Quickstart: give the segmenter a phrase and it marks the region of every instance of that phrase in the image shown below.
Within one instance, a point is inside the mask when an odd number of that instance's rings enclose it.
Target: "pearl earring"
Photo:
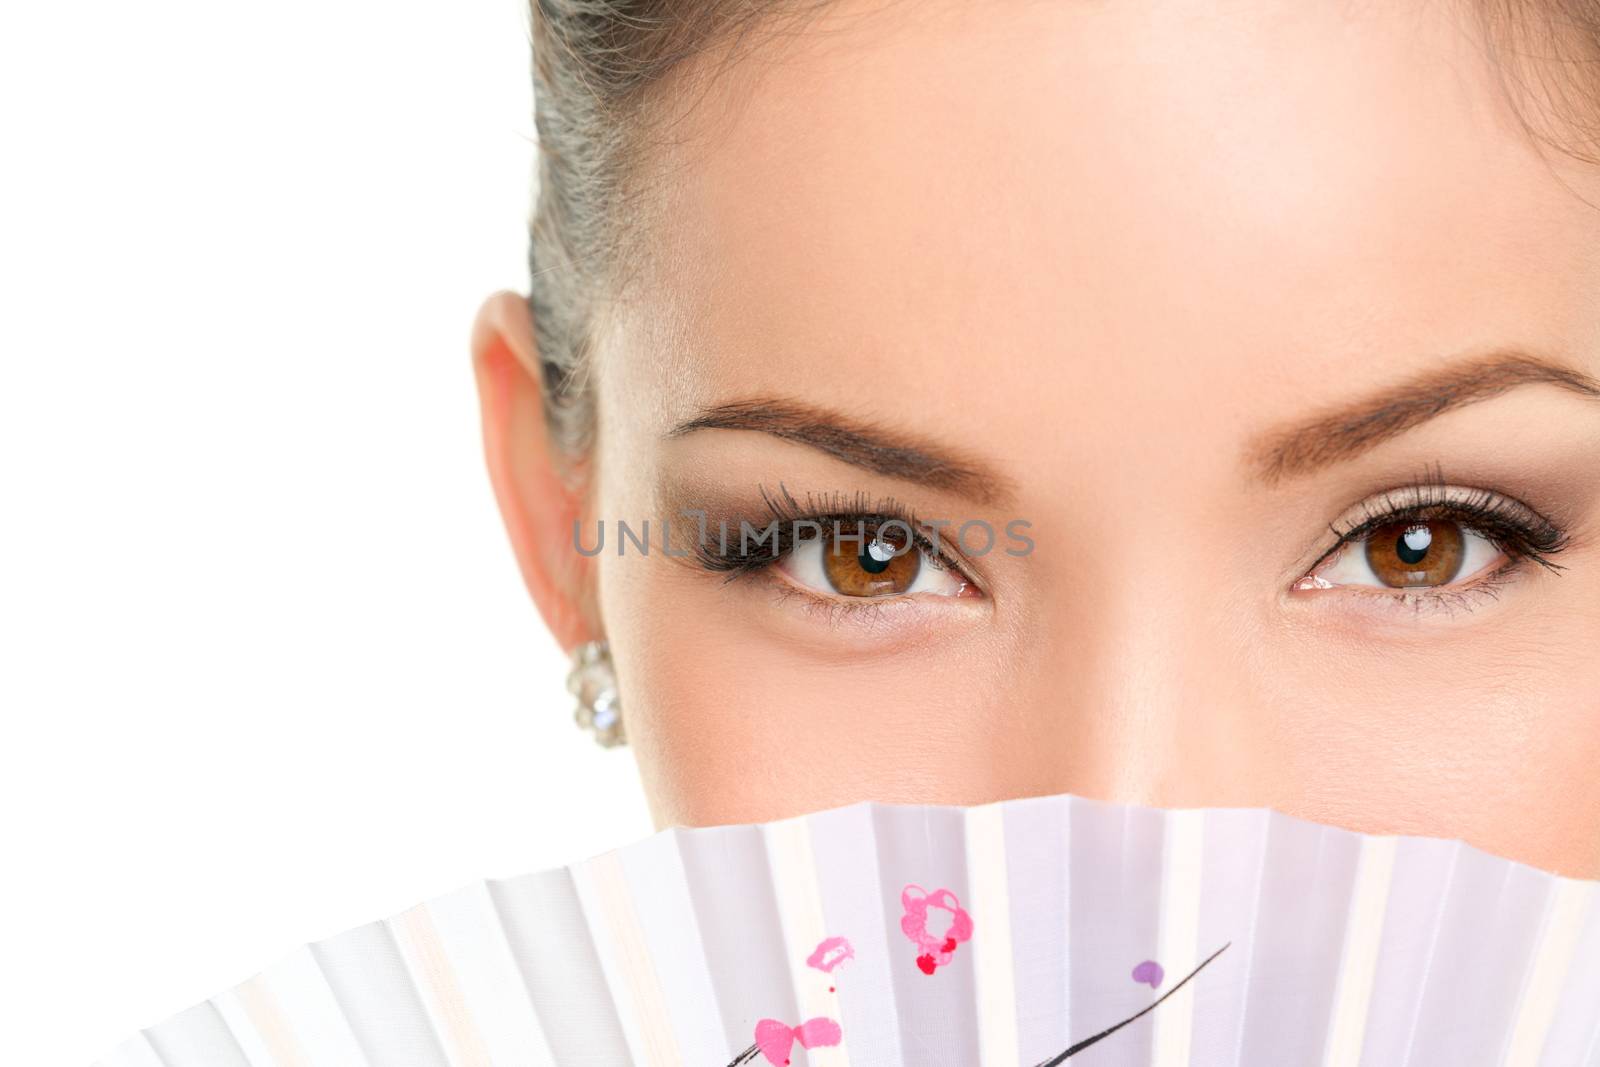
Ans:
[[[582,643],[572,652],[572,665],[567,678],[567,689],[578,699],[573,718],[578,726],[593,733],[595,741],[603,747],[614,747],[625,743],[617,685],[607,642],[603,639]]]

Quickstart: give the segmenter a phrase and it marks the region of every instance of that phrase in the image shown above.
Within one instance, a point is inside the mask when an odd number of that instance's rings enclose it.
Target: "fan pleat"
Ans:
[[[1274,823],[1270,812],[1257,811],[1243,830],[1251,844],[1246,875],[1234,888],[1240,891],[1234,912],[1229,917],[1241,934],[1229,952],[1233,966],[1226,974],[1231,980],[1233,995],[1213,1020],[1217,1025],[1227,1021],[1232,1031],[1223,1046],[1227,1049],[1218,1063],[1235,1067],[1245,1067],[1245,1048],[1253,1019],[1251,995],[1255,979],[1256,949],[1261,921],[1269,851]],[[1218,976],[1209,976],[1214,984]]]
[[[1505,1035],[1500,1060],[1507,1067],[1537,1067],[1541,1051],[1551,1032],[1551,1023],[1557,1009],[1563,987],[1581,959],[1576,955],[1584,922],[1593,898],[1592,886],[1564,879],[1549,884],[1545,891],[1545,904],[1540,915],[1536,946],[1531,953],[1516,995],[1516,1022]],[[1594,1005],[1596,1018],[1600,1018],[1600,1002]]]
[[[1550,976],[1549,984],[1538,994],[1555,1002],[1545,1009],[1542,1001],[1529,1005],[1530,1016],[1549,1015],[1542,1025],[1530,1018],[1530,1032],[1521,1038],[1531,1054],[1538,1049],[1540,1067],[1557,1067],[1564,1064],[1600,1065],[1600,883],[1570,883],[1566,888],[1568,914],[1550,930],[1551,953],[1560,952],[1567,957],[1566,965]],[[1570,936],[1571,948],[1555,948]]]
[[[762,836],[779,919],[777,944],[783,948],[779,963],[794,1007],[791,1015],[779,1017],[779,1021],[792,1026],[817,1018],[837,1019],[839,1004],[836,980],[806,962],[811,954],[830,934],[821,901],[811,825],[807,819],[795,818],[763,825]],[[841,1045],[811,1049],[806,1055],[810,1067],[849,1067],[850,1057],[848,1039]]]
[[[151,1045],[145,1031],[141,1031],[120,1043],[104,1057],[95,1063],[92,1067],[165,1067],[164,1063]]]
[[[1407,1050],[1412,1063],[1455,1062],[1493,1062],[1513,1025],[1521,979],[1534,949],[1550,879],[1533,871],[1515,867],[1459,844],[1452,859],[1447,891],[1441,892],[1420,991],[1410,1021]]]
[[[1382,951],[1368,1014],[1367,1036],[1363,1051],[1362,1064],[1389,1064],[1400,1067],[1416,1052],[1415,1039],[1434,960],[1435,946],[1444,926],[1444,919],[1462,850],[1453,842],[1410,839],[1399,842],[1386,917]]]
[[[1070,1043],[1076,1043],[1133,1014],[1149,1003],[1151,989],[1129,978],[1136,963],[1157,956],[1160,943],[1161,879],[1166,823],[1162,811],[1075,799],[1071,805],[1069,856],[1072,903],[1067,922],[1069,950],[1078,963],[1068,976]],[[1119,1032],[1115,1041],[1100,1042],[1074,1057],[1073,1067],[1150,1063],[1153,1050],[1150,1018]]]
[[[1200,932],[1206,820],[1204,811],[1174,811],[1164,814],[1162,863],[1160,881],[1158,944],[1154,955],[1175,978],[1193,970],[1216,948],[1229,942],[1220,939],[1217,945],[1202,944]],[[1182,1067],[1190,1063],[1193,1040],[1194,1013],[1198,987],[1191,987],[1170,999],[1151,1018],[1152,1045],[1150,1062],[1153,1067]],[[1234,964],[1231,956],[1216,964],[1216,974],[1207,973],[1207,982],[1222,975]]]
[[[787,950],[780,936],[782,923],[762,832],[758,827],[731,827],[705,834],[684,834],[676,837],[695,921],[701,937],[700,956],[712,993],[711,999],[721,1039],[722,1058],[704,1061],[716,1067],[722,1067],[734,1052],[749,1045],[757,1022],[764,1017],[793,1018],[798,1010],[788,978]]]
[[[1013,1067],[1021,1062],[1015,976],[1015,957],[1004,808],[997,803],[968,809],[964,815],[964,833],[969,895],[966,905],[973,918],[974,929],[984,929],[986,936],[970,940],[975,997],[972,1009],[978,1032],[979,1062],[983,1067]]]
[[[1328,950],[1339,943],[1351,900],[1360,846],[1354,834],[1300,823],[1275,814],[1270,819],[1266,859],[1259,896],[1259,911],[1252,937],[1252,959],[1245,1028],[1239,1063],[1252,1064],[1274,1059],[1286,1063],[1318,1063],[1326,1044],[1339,963],[1338,953]]]
[[[886,921],[882,900],[891,893],[898,900],[899,886],[890,886],[880,870],[876,804],[863,804],[809,816],[813,854],[829,935],[847,937],[854,948],[854,958],[829,975],[839,994],[839,1016],[850,1061],[861,1067],[880,1064],[892,1067],[920,1062],[903,1051],[894,968],[907,962],[911,946],[895,924]]]
[[[311,945],[312,954],[345,1014],[368,1063],[374,1067],[449,1067],[445,1050],[387,919],[365,924]]]
[[[1327,1046],[1322,1063],[1327,1067],[1359,1067],[1383,942],[1383,931],[1397,852],[1397,840],[1390,836],[1361,836],[1343,938],[1330,1018]]]
[[[231,1030],[213,1003],[205,1001],[146,1031],[150,1047],[163,1067],[252,1067]]]
[[[402,913],[392,925],[453,1067],[491,1067],[496,1063],[516,1063],[536,1067],[551,1067],[555,1063],[531,999],[523,983],[487,883],[479,881]]]
[[[559,869],[488,881],[489,893],[542,1034],[556,1063],[564,1067],[612,1067],[632,1061],[620,1018],[619,1009],[599,957],[599,950],[570,870]]]
[[[963,831],[963,814],[960,809],[935,807],[910,808],[884,805],[873,808],[873,825],[878,838],[877,862],[892,978],[895,989],[902,1051],[907,1064],[955,1063],[976,1064],[980,1059],[972,1008],[976,1001],[970,942],[957,945],[952,963],[927,975],[918,964],[919,950],[899,927],[907,912],[903,896],[914,886],[930,895],[946,889],[964,903],[970,899]],[[937,910],[928,908],[930,923]]]
[[[1011,924],[1010,942],[1019,1064],[1037,1064],[1067,1048],[1082,1032],[1075,1031],[1070,994],[1072,959],[1069,943],[1072,914],[1070,848],[1073,805],[1038,799],[1000,805],[1004,823],[1007,891]]]
[[[668,831],[618,855],[629,903],[637,919],[646,957],[653,962],[661,1005],[673,1034],[673,1043],[680,1063],[722,1063],[728,1040],[720,1015],[718,993],[704,949],[704,936],[693,900],[678,833]]]

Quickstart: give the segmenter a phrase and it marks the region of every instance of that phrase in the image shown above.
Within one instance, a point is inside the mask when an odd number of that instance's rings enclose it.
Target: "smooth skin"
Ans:
[[[688,102],[649,162],[658,207],[634,285],[607,322],[593,374],[600,430],[578,486],[563,480],[547,443],[532,330],[520,295],[497,293],[482,307],[473,338],[490,472],[527,587],[563,647],[602,635],[611,641],[632,746],[659,825],[766,820],[862,800],[960,804],[1060,792],[1164,806],[1261,805],[1358,830],[1442,835],[1564,874],[1600,878],[1600,395],[1600,177],[1600,169],[1540,146],[1519,123],[1470,15],[1450,5],[1351,5],[1330,0],[872,5],[846,0],[741,58],[697,94],[679,91],[720,57],[703,55],[660,88]],[[1033,551],[960,559],[966,585],[854,601],[807,585],[802,568],[774,566],[729,581],[684,557],[576,553],[572,525],[675,517],[683,507],[761,518],[761,489],[891,499],[925,518],[1028,522]],[[1351,515],[1422,480],[1438,495],[1514,500],[1564,531],[1559,573],[1477,540],[1481,569],[1444,588],[1360,585],[1359,558],[1308,582]],[[675,427],[753,400],[917,448],[948,463],[901,474],[879,453],[844,454],[762,429]]]

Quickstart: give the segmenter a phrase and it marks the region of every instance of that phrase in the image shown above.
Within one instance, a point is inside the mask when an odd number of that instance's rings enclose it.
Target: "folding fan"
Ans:
[[[1363,1065],[1367,1066],[1600,1065],[1600,883],[1565,879],[1446,840],[1354,834],[1260,809],[1160,810],[1056,796],[968,808],[859,805],[762,825],[669,831],[569,867],[474,883],[390,917],[306,945],[244,982],[136,1035],[101,1060],[99,1067],[729,1067],[1037,1067],[1041,1065]]]

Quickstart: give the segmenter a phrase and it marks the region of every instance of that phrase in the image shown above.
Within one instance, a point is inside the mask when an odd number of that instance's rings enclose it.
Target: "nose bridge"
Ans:
[[[1228,783],[1248,780],[1255,749],[1246,726],[1250,710],[1245,669],[1247,630],[1231,620],[1224,593],[1183,550],[1136,535],[1121,538],[1072,581],[1071,595],[1054,597],[1046,630],[1045,689],[1053,694],[1054,728],[1058,751],[1070,751],[1067,790],[1127,802],[1169,805],[1215,802],[1238,791]]]

